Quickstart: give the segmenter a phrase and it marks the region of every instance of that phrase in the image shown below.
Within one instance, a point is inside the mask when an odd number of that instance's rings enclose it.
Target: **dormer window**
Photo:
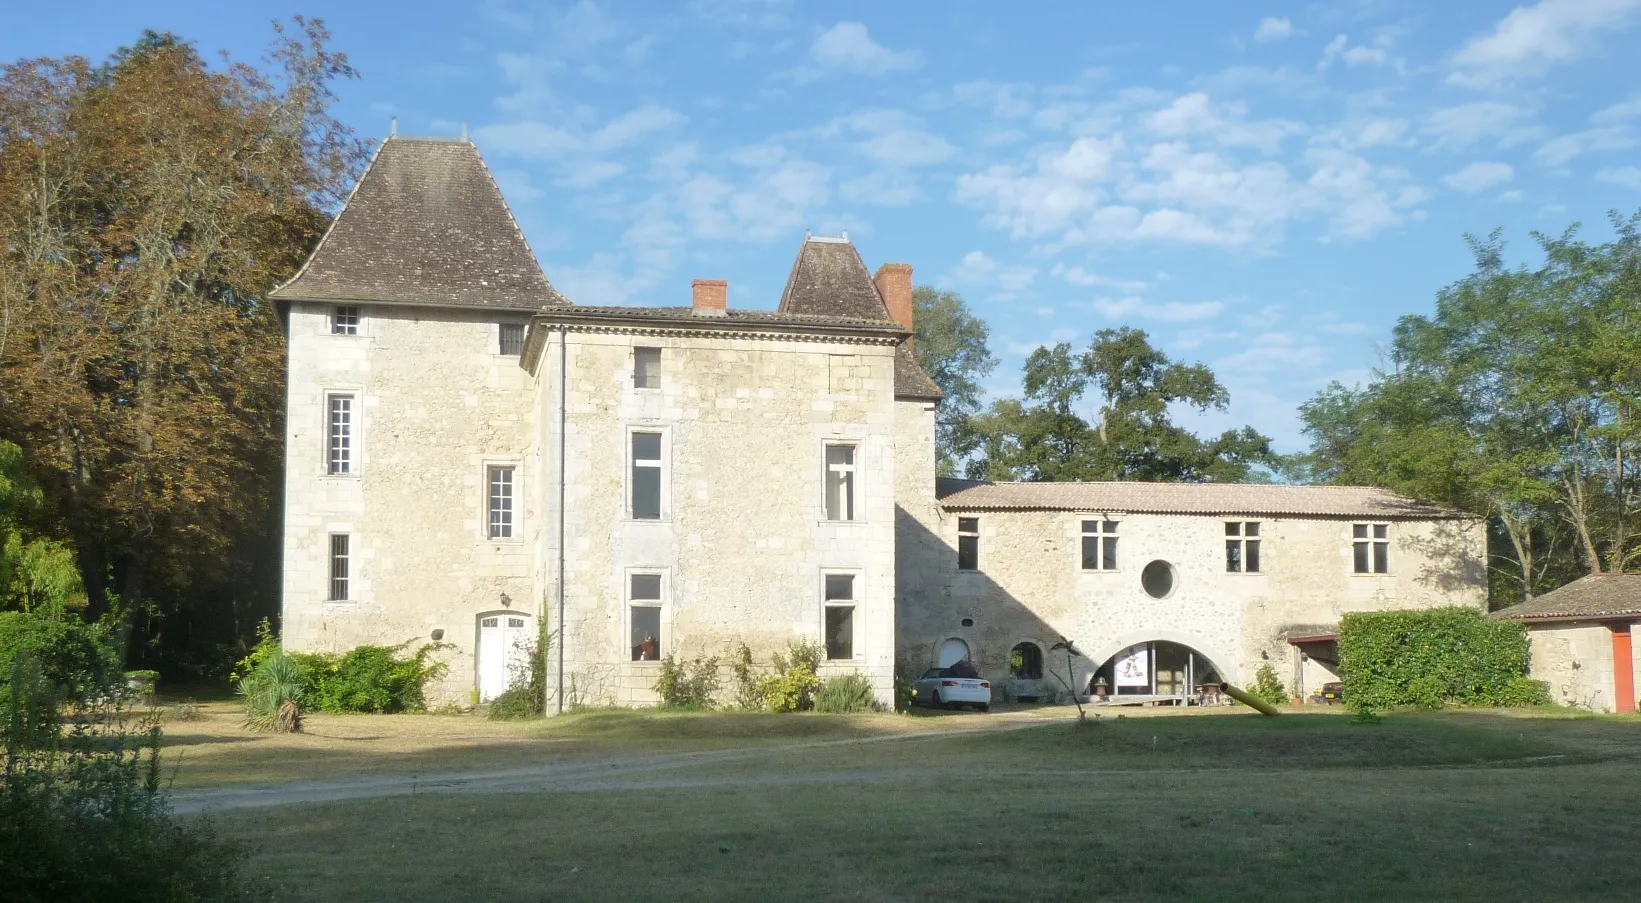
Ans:
[[[332,308],[331,321],[331,334],[336,335],[344,335],[353,336],[359,334],[360,318],[360,308],[356,306],[337,306]]]

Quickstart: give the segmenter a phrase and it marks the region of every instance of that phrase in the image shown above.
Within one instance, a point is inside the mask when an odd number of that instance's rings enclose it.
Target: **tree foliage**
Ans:
[[[1087,349],[1078,353],[1068,342],[1036,349],[1024,363],[1023,399],[1001,399],[971,423],[980,440],[980,452],[969,468],[969,476],[993,479],[1042,480],[1142,480],[1198,482],[1233,482],[1257,477],[1257,466],[1277,463],[1269,439],[1248,426],[1205,440],[1173,422],[1171,412],[1180,408],[1202,411],[1226,409],[1230,395],[1205,365],[1176,363],[1152,345],[1145,331],[1127,327],[1098,331]],[[1099,405],[1091,417],[1084,417],[1084,398],[1094,394]]]
[[[1614,214],[1615,240],[1593,245],[1578,239],[1576,227],[1554,237],[1534,233],[1543,259],[1537,267],[1506,268],[1501,234],[1470,240],[1476,271],[1438,293],[1433,316],[1404,316],[1395,330],[1389,368],[1362,387],[1330,386],[1300,410],[1312,447],[1305,460],[1311,477],[1324,481],[1382,486],[1490,517],[1497,540],[1493,556],[1506,601],[1553,587],[1590,571],[1624,571],[1641,555],[1641,526],[1636,515],[1641,428],[1635,423],[1641,391],[1641,216],[1640,212],[1627,220]]]
[[[99,67],[80,57],[25,60],[0,68],[0,435],[22,447],[28,471],[63,536],[72,540],[91,618],[105,614],[116,596],[133,607],[214,581],[245,580],[250,545],[268,545],[282,450],[283,344],[279,314],[264,295],[302,262],[362,159],[361,147],[330,113],[333,82],[354,74],[344,56],[326,49],[327,34],[320,22],[296,18],[291,29],[277,25],[267,72],[231,60],[213,68],[188,42],[152,31]]]
[[[936,409],[936,448],[938,473],[950,476],[979,447],[979,437],[971,427],[971,417],[981,410],[982,390],[979,382],[993,370],[997,362],[987,346],[989,330],[985,322],[972,314],[961,295],[924,286],[913,289],[915,335],[913,350],[917,361],[941,390],[943,397]]]

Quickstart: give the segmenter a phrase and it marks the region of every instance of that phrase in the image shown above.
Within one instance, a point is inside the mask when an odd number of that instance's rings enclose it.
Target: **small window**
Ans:
[[[958,570],[973,571],[978,570],[979,542],[979,519],[975,517],[959,517],[958,522]]]
[[[330,551],[329,558],[329,580],[328,601],[345,601],[349,600],[350,580],[350,536],[346,534],[332,534],[329,538]]]
[[[1227,522],[1225,526],[1226,544],[1226,572],[1231,573],[1261,573],[1260,547],[1260,522]]]
[[[480,626],[484,628],[493,628],[498,627],[500,622],[498,617],[489,617],[481,619]]]
[[[825,496],[826,519],[833,521],[855,521],[855,497],[856,445],[828,444],[825,448]]]
[[[824,579],[826,656],[828,660],[846,660],[853,659],[855,598],[855,574],[827,574]]]
[[[326,451],[328,474],[345,475],[353,472],[353,455],[354,397],[350,395],[327,395],[327,426]]]
[[[632,574],[629,578],[629,597],[631,629],[630,633],[631,661],[659,661],[662,655],[661,598],[661,574]]]
[[[1388,523],[1360,523],[1353,525],[1353,558],[1354,572],[1358,574],[1388,574]]]
[[[1141,574],[1142,589],[1154,599],[1163,599],[1170,595],[1176,582],[1176,572],[1172,564],[1162,560],[1154,560],[1146,565]]]
[[[335,335],[358,335],[360,322],[360,308],[356,306],[337,306],[332,309],[331,324],[331,333]]]
[[[504,356],[520,356],[523,352],[525,333],[525,326],[521,324],[499,324],[499,353]]]
[[[633,386],[638,389],[660,389],[661,348],[634,347]]]
[[[1117,569],[1118,522],[1113,520],[1082,520],[1081,525],[1082,542],[1081,547],[1082,570],[1113,571]]]
[[[493,466],[488,468],[488,534],[490,539],[505,539],[514,537],[514,482],[515,468],[511,466]]]
[[[1009,676],[1013,678],[1034,680],[1043,678],[1043,657],[1041,648],[1034,643],[1024,642],[1015,646],[1010,654]]]
[[[631,516],[635,519],[661,519],[662,481],[662,434],[651,432],[632,432],[631,438]]]

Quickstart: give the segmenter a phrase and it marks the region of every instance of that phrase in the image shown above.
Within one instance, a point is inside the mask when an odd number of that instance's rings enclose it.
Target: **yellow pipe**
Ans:
[[[1281,712],[1268,703],[1228,683],[1222,683],[1220,687],[1222,691],[1234,699],[1247,705],[1266,716],[1277,716]]]

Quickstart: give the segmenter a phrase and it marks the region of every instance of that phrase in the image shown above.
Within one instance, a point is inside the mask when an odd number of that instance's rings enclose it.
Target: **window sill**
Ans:
[[[527,541],[523,537],[503,538],[489,538],[487,537],[480,540],[480,545],[493,545],[507,547],[518,547],[526,545]]]
[[[665,663],[663,660],[639,660],[637,661],[629,661],[630,665],[646,668],[658,668]]]
[[[822,519],[816,522],[817,526],[844,527],[862,527],[869,526],[870,522],[864,519],[846,520],[838,520]]]
[[[326,480],[347,481],[358,480],[362,478],[362,473],[357,471],[339,474],[327,473],[321,473],[318,478]]]
[[[1354,578],[1386,578],[1395,576],[1392,572],[1374,573],[1351,572],[1350,576]]]
[[[642,525],[671,525],[673,521],[670,517],[654,518],[636,518],[629,515],[623,517],[623,523]]]

